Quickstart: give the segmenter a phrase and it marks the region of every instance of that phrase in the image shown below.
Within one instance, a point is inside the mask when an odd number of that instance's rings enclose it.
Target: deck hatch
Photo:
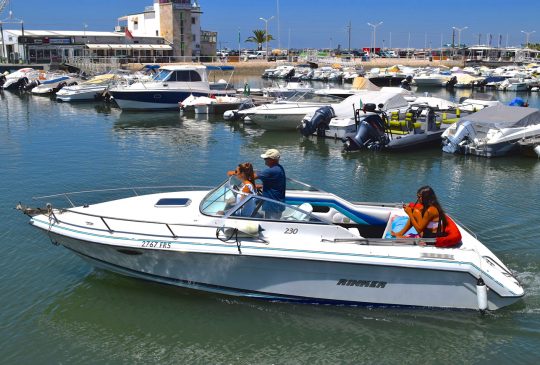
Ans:
[[[190,205],[191,201],[191,199],[187,198],[161,198],[155,205],[155,207],[175,207],[186,206]]]

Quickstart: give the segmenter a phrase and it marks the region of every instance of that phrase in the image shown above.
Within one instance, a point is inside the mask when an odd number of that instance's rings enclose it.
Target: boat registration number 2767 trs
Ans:
[[[166,249],[170,249],[171,247],[171,243],[167,242],[153,241],[143,241],[141,245],[142,248],[153,248]]]

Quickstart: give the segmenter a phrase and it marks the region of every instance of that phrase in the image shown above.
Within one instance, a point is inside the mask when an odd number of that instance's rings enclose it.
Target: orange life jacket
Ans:
[[[446,214],[446,224],[443,231],[440,233],[438,229],[435,246],[438,247],[452,247],[458,245],[461,241],[462,237],[459,229],[453,220]],[[414,209],[423,209],[423,205],[419,203],[410,202],[409,206]],[[438,223],[442,225],[442,220]]]

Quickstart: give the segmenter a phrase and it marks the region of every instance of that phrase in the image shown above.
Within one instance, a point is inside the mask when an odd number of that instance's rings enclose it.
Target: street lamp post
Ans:
[[[530,35],[536,32],[535,30],[528,32],[522,30],[521,32],[525,34],[526,35],[526,39],[525,46],[527,49],[529,44],[529,39]]]
[[[458,32],[458,49],[462,48],[461,47],[461,40],[460,42],[461,35],[461,31],[466,30],[464,29],[468,29],[468,26],[466,26],[462,28],[452,27],[452,28]],[[459,54],[459,51],[458,52]]]
[[[262,17],[258,18],[261,20],[265,22],[265,39],[266,43],[265,48],[265,57],[267,61],[268,59],[268,23],[272,18],[273,20],[274,16],[269,17],[271,18],[266,19]]]
[[[373,27],[373,53],[377,52],[376,51],[376,28],[384,23],[382,21],[376,24],[372,24],[368,22],[367,24],[372,27]]]

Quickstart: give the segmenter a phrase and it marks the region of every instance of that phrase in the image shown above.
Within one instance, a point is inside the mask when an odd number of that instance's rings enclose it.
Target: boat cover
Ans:
[[[481,129],[523,127],[540,124],[540,110],[535,108],[527,107],[519,107],[503,105],[502,104],[485,108],[477,112],[462,118],[458,125],[466,121],[470,121],[475,127],[480,127]]]
[[[370,81],[366,78],[358,76],[360,77],[354,77],[353,83],[351,88],[353,89],[362,90],[380,90],[380,87],[377,86]]]
[[[405,99],[403,95],[395,92],[373,91],[365,90],[350,96],[340,103],[332,105],[336,116],[341,116],[350,115],[353,109],[353,105],[356,108],[361,108],[364,104],[372,103],[378,106],[380,104],[384,104],[384,110],[403,108],[408,107],[408,103]]]

